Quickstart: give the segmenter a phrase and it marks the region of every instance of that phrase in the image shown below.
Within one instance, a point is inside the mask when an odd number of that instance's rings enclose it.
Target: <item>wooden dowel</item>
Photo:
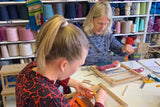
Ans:
[[[124,90],[122,94],[123,97],[128,87],[128,85],[127,85]]]
[[[159,67],[160,65],[156,60],[155,62]]]

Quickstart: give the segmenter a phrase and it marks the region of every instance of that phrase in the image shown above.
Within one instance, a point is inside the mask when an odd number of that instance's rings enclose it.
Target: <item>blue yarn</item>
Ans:
[[[56,3],[55,6],[55,14],[60,14],[58,15],[64,16],[63,8],[63,4],[61,3]]]
[[[8,10],[7,12],[7,7],[5,6],[0,6],[0,20],[3,21],[8,21],[9,19]]]
[[[20,17],[20,19],[29,19],[28,10],[26,6],[24,5],[20,5],[18,6],[18,10]]]
[[[76,8],[74,3],[69,3],[65,4],[65,18],[75,18],[77,16],[76,13]]]
[[[0,0],[0,2],[3,1],[1,2],[6,1],[10,1],[8,0]]]
[[[53,9],[51,4],[43,4],[43,13],[46,19],[47,20],[51,18],[53,15],[54,17],[54,14]]]
[[[19,17],[17,7],[16,5],[11,5],[7,6],[9,18],[12,19],[19,19]]]
[[[156,12],[156,7],[155,3],[152,3],[151,7],[150,14],[155,14]]]
[[[95,3],[88,3],[87,6],[87,14],[88,14],[91,8]]]

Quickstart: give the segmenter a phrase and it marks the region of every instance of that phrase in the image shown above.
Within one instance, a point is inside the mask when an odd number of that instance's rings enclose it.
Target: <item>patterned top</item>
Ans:
[[[120,56],[125,56],[126,54],[127,53],[123,53],[121,49],[123,45],[111,34],[109,34],[105,36],[100,36],[95,34],[92,36],[87,36],[89,43],[89,50],[88,55],[87,57],[84,65],[93,65],[99,63],[105,62],[109,62],[111,61],[111,57],[109,57],[109,52],[108,52],[109,50],[115,53]]]
[[[17,107],[70,107],[70,105],[68,102],[61,93],[58,89],[58,88],[60,85],[67,86],[67,84],[70,78],[68,78],[64,80],[61,81],[57,80],[54,84],[54,81],[49,79],[42,75],[37,72],[33,71],[32,68],[37,67],[36,62],[33,61],[24,68],[19,74],[16,81],[16,103]],[[96,107],[102,107],[104,106],[100,103],[96,103],[95,106]]]

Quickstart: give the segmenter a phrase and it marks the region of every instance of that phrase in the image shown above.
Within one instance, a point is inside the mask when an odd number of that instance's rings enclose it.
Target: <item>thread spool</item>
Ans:
[[[140,15],[145,15],[146,13],[146,2],[141,2],[140,5]]]
[[[9,19],[8,10],[7,12],[7,7],[5,6],[0,6],[0,20],[3,21],[8,21]]]
[[[32,53],[35,54],[36,48],[36,44],[35,43],[31,43],[31,45]]]
[[[132,24],[131,27],[131,32],[134,33],[136,32],[136,24]]]
[[[121,33],[121,25],[120,21],[116,21],[115,24],[115,29],[116,29],[115,33],[117,34]]]
[[[0,27],[0,32],[2,41],[6,41],[7,40],[6,27]]]
[[[76,16],[76,11],[75,4],[73,3],[69,3],[65,4],[65,18],[75,18]]]
[[[137,3],[136,14],[137,15],[141,14],[140,13],[140,3]]]
[[[136,18],[135,22],[136,26],[136,32],[140,31],[139,30],[139,18]]]
[[[26,6],[24,5],[18,5],[18,10],[20,17],[20,19],[29,19],[28,10]]]
[[[63,8],[63,4],[61,3],[56,3],[55,6],[55,14],[58,14],[64,16]]]
[[[24,64],[24,59],[20,59],[20,64]]]
[[[1,53],[3,58],[9,58],[9,55],[8,50],[6,45],[1,45]]]
[[[19,39],[18,40],[18,35],[17,28],[15,27],[8,27],[10,28],[6,28],[7,40],[10,41],[18,41]]]
[[[128,20],[130,21],[127,21],[128,25],[129,29],[128,27],[129,31],[127,32],[131,33],[133,21],[132,20]]]
[[[19,17],[17,7],[16,5],[9,5],[8,7],[7,5],[8,14],[10,19],[19,19]]]
[[[47,20],[51,18],[53,15],[54,17],[54,14],[53,9],[51,4],[43,4],[43,11],[44,15]]]
[[[19,49],[17,44],[12,44],[7,46],[8,48],[9,55],[10,57],[14,57],[19,56]]]
[[[129,29],[128,24],[125,20],[124,22],[121,22],[121,33],[125,34],[129,32]]]
[[[83,16],[82,4],[80,4],[79,2],[77,10],[77,18],[79,18],[83,17]]]
[[[2,37],[0,32],[0,43],[2,41]]]
[[[82,3],[83,16],[84,17],[88,16],[87,15],[87,3]]]
[[[141,19],[140,22],[139,31],[144,31],[144,19]]]
[[[32,31],[29,29],[27,29],[23,27],[18,27],[19,40],[22,41],[26,41],[33,40],[34,39]]]
[[[21,56],[27,56],[32,55],[32,51],[31,46],[30,44],[19,44],[20,57]]]

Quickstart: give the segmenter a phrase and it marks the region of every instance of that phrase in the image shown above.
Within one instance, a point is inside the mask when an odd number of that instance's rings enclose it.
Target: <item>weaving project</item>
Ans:
[[[31,30],[34,31],[32,30],[36,31],[39,30],[41,26],[45,21],[43,14],[42,3],[41,5],[41,0],[28,0],[26,3],[27,9],[28,7],[29,17],[29,23],[27,27],[28,30],[31,26]]]

